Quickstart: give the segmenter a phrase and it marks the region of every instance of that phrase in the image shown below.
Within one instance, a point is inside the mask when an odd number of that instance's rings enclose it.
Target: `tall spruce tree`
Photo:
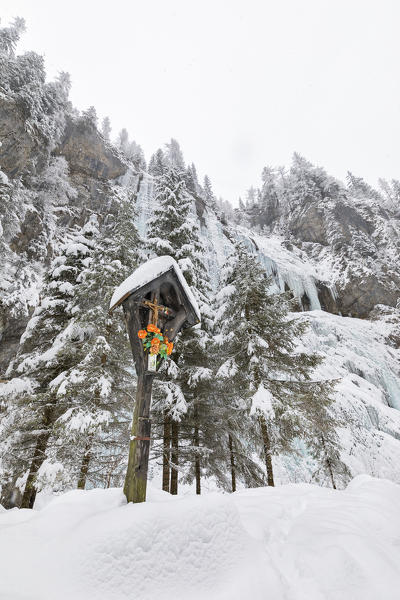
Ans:
[[[197,171],[193,162],[186,168],[185,179],[186,187],[191,194],[198,195],[200,188],[197,175]]]
[[[74,328],[69,327],[73,316],[74,298],[81,274],[94,247],[94,237],[98,235],[97,222],[92,217],[85,226],[74,231],[62,246],[60,255],[53,260],[45,277],[44,285],[41,291],[41,302],[34,312],[21,339],[21,348],[16,358],[11,364],[7,373],[10,377],[16,377],[29,383],[21,395],[17,386],[10,399],[11,410],[20,411],[23,418],[18,424],[18,431],[12,430],[8,433],[15,439],[13,454],[18,456],[13,475],[14,481],[25,473],[26,481],[21,506],[33,508],[37,490],[36,481],[38,473],[48,454],[48,443],[57,420],[68,408],[68,402],[60,401],[55,392],[55,383],[76,359],[77,343],[80,338],[80,332]]]
[[[185,169],[185,165],[182,151],[178,142],[173,138],[171,138],[170,142],[166,144],[166,150],[165,155],[168,166],[172,168],[177,170],[180,174],[184,173]]]
[[[110,119],[107,115],[102,121],[102,126],[101,131],[104,138],[108,141],[110,140],[111,131],[112,131],[111,123]]]
[[[215,208],[216,206],[216,200],[212,187],[211,181],[207,174],[206,176],[205,174],[203,186],[204,194],[204,198],[206,202],[210,207]]]
[[[158,149],[155,154],[152,155],[149,162],[148,169],[149,174],[155,177],[161,177],[166,169],[166,160],[163,151],[160,149]]]
[[[131,196],[122,190],[115,190],[114,213],[107,216],[102,234],[97,240],[93,256],[80,276],[80,284],[74,300],[74,324],[82,333],[81,359],[58,379],[57,396],[70,398],[70,409],[60,418],[59,423],[63,430],[64,442],[60,447],[59,455],[63,455],[73,441],[75,450],[71,469],[79,469],[74,474],[80,488],[84,488],[91,464],[99,482],[101,474],[108,479],[116,465],[118,455],[122,464],[121,451],[125,454],[128,416],[132,395],[131,357],[126,337],[126,328],[121,314],[111,318],[108,313],[109,302],[115,287],[137,267],[141,257],[141,242],[134,223],[135,214]],[[79,453],[79,465],[75,459]]]
[[[163,412],[163,442],[162,446],[163,460],[163,489],[176,495],[178,487],[178,462],[189,462],[188,479],[196,478],[196,490],[200,494],[200,455],[200,430],[199,423],[201,398],[207,395],[207,391],[212,374],[209,355],[207,354],[205,337],[211,322],[210,302],[209,297],[211,290],[204,261],[204,249],[200,240],[198,227],[195,215],[191,213],[193,200],[187,192],[183,172],[179,172],[175,167],[169,166],[156,181],[156,207],[153,217],[149,222],[148,243],[151,252],[157,255],[169,254],[176,259],[199,304],[202,317],[202,325],[200,329],[188,330],[182,333],[175,347],[175,353],[165,368],[166,379],[164,401],[158,404]],[[179,437],[186,437],[186,443],[179,446]]]
[[[237,244],[233,254],[226,267],[217,315],[221,362],[218,377],[227,391],[223,392],[228,401],[245,409],[247,422],[252,424],[252,433],[265,461],[268,485],[274,485],[274,478],[272,457],[278,453],[294,453],[296,440],[302,439],[314,448],[322,444],[321,437],[324,433],[332,439],[334,423],[329,411],[332,400],[332,384],[311,380],[313,369],[321,362],[317,355],[296,351],[296,343],[305,330],[306,324],[290,316],[288,299],[282,294],[271,294],[270,283],[256,257],[249,254],[242,244]]]

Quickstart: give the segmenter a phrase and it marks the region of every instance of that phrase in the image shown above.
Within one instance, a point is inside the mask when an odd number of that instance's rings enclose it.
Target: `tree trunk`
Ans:
[[[199,429],[197,425],[195,425],[194,430],[194,444],[197,449],[195,459],[195,468],[196,490],[196,494],[199,495],[201,494],[201,472],[200,457],[198,453],[200,445],[199,434]]]
[[[326,462],[330,476],[333,489],[337,489],[335,484],[333,472],[332,465],[327,453],[325,442],[325,440],[323,436],[321,436],[321,441],[325,454],[326,458]]]
[[[330,474],[331,481],[333,489],[337,489],[335,484],[333,472],[330,460],[327,458],[326,460],[328,468],[328,470]]]
[[[260,416],[259,419],[263,441],[265,460],[266,467],[267,471],[267,482],[268,486],[274,486],[274,482],[272,460],[271,453],[270,442],[266,420],[265,420],[264,416]]]
[[[40,435],[37,440],[34,455],[29,472],[21,503],[21,508],[33,508],[37,492],[35,485],[36,474],[46,458],[46,451],[48,440],[50,436],[49,431]]]
[[[35,485],[35,480],[38,472],[46,457],[46,450],[51,431],[50,430],[50,426],[54,420],[53,413],[53,407],[51,404],[47,404],[44,410],[43,422],[42,427],[44,431],[37,438],[35,450],[21,502],[21,508],[33,508],[37,491]]]
[[[80,474],[78,481],[77,488],[80,489],[85,489],[86,481],[90,462],[91,458],[91,451],[93,440],[93,435],[89,435],[88,440],[85,446],[84,454],[81,465]]]
[[[154,374],[145,373],[138,376],[136,399],[131,432],[128,465],[124,487],[124,493],[128,502],[140,503],[146,501],[146,495],[151,426],[150,417],[151,393]]]
[[[179,457],[178,452],[179,428],[179,422],[172,420],[171,429],[171,463],[177,466]],[[178,470],[173,465],[171,468],[171,472],[170,493],[177,496],[178,490]]]
[[[231,434],[229,434],[228,438],[230,457],[231,478],[231,482],[232,492],[236,492],[236,474],[235,459],[233,451],[233,440]]]
[[[164,411],[163,430],[163,464],[162,485],[162,489],[167,492],[169,492],[170,486],[170,456],[171,434],[171,418],[167,410]]]

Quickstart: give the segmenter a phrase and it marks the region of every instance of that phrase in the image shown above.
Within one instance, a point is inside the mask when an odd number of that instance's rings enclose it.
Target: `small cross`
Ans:
[[[148,307],[152,312],[152,323],[157,326],[159,312],[166,316],[174,316],[175,312],[173,309],[164,306],[157,303],[157,299],[154,297],[154,301],[144,300],[141,305]]]

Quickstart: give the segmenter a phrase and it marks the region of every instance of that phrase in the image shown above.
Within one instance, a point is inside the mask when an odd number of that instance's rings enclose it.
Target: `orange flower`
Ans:
[[[152,346],[151,346],[150,350],[150,354],[155,355],[157,355],[159,352],[159,347],[158,345],[154,345]]]
[[[140,339],[144,339],[147,335],[147,332],[144,330],[139,330],[138,332],[138,336]]]
[[[158,338],[154,337],[151,341],[151,346],[159,346],[160,344],[160,340]]]
[[[174,343],[171,342],[167,343],[167,355],[170,355],[172,352],[173,348],[173,344]]]
[[[153,324],[149,324],[147,327],[147,329],[149,332],[160,333],[160,329],[155,325]]]

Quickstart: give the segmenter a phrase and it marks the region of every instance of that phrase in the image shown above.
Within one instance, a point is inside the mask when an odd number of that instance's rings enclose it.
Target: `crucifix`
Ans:
[[[128,464],[124,488],[124,492],[128,502],[144,502],[146,495],[151,425],[150,416],[152,383],[163,361],[145,350],[142,340],[138,338],[138,333],[147,329],[150,324],[159,328],[163,336],[172,342],[182,328],[190,327],[200,322],[200,313],[190,289],[177,263],[172,257],[162,255],[143,264],[115,290],[110,305],[110,312],[122,304],[137,374],[137,390],[130,439]]]
[[[159,295],[159,290],[158,293],[154,292],[152,301],[146,300],[143,301],[142,305],[148,307],[151,312],[151,322],[157,326],[158,320],[158,314],[160,311],[162,315],[167,317],[175,314],[173,310],[157,303],[157,295]]]

